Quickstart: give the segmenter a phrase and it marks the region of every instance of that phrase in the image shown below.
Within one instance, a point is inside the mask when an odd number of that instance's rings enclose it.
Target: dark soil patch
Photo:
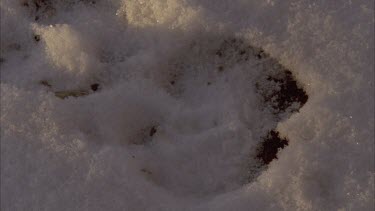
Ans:
[[[288,112],[289,116],[298,111],[308,100],[308,96],[302,87],[299,87],[297,81],[293,76],[291,71],[280,65],[279,72],[270,74],[261,82],[256,84],[256,88],[263,100],[265,107],[271,110],[276,119],[281,119],[282,114],[284,114]],[[275,129],[268,132],[268,133],[263,139],[257,151],[257,159],[261,161],[264,165],[268,165],[272,160],[277,159],[277,153],[286,146],[288,145],[288,140],[280,138],[279,134]],[[256,57],[262,59],[266,55],[262,49]]]
[[[278,151],[288,145],[288,140],[283,138],[280,138],[279,134],[277,131],[271,130],[263,140],[260,147],[259,148],[256,157],[260,160],[261,160],[263,164],[268,165],[272,160],[277,159],[277,155]]]
[[[297,82],[293,76],[291,71],[281,66],[279,72],[275,74],[275,73],[266,76],[266,80],[263,80],[261,86],[258,82],[256,86],[258,93],[262,97],[265,107],[271,110],[276,119],[281,119],[282,114],[288,112],[289,116],[298,111],[308,100],[308,96],[302,87],[299,87]],[[272,160],[277,159],[277,153],[286,146],[288,145],[288,140],[280,138],[278,132],[274,129],[269,132],[263,139],[258,148],[256,157],[265,165],[268,165]],[[263,59],[265,54],[263,53],[258,55]]]
[[[95,92],[96,90],[97,92],[100,86],[98,83],[95,83],[90,86],[92,91],[94,91]]]
[[[150,130],[149,136],[152,137],[157,131],[156,127],[154,126],[152,126]]]
[[[286,68],[273,58],[261,48],[254,47],[237,38],[229,38],[224,40],[214,52],[215,55],[221,59],[234,61],[237,63],[243,63],[255,58],[263,69],[264,73],[261,77],[256,80],[255,87],[263,102],[264,108],[270,110],[276,120],[287,117],[298,111],[308,100],[308,96],[302,87],[298,84],[291,71]],[[280,137],[278,132],[274,129],[273,129],[264,135],[260,144],[258,147],[256,157],[262,164],[260,165],[268,165],[272,160],[277,159],[277,153],[286,146],[288,145],[288,140]],[[224,67],[221,65],[216,69],[220,72],[224,71]]]
[[[44,86],[51,88],[52,86],[49,82],[45,80],[41,80],[39,83]]]
[[[40,35],[34,35],[34,40],[37,42],[39,42],[41,38]]]
[[[273,107],[273,109],[279,113],[284,112],[290,107],[291,107],[294,102],[299,104],[298,108],[292,108],[292,112],[298,111],[307,101],[308,97],[306,93],[302,88],[298,87],[296,80],[293,78],[292,73],[288,70],[284,70],[284,72],[278,76],[268,76],[267,79],[268,81],[276,83],[279,88],[280,89],[272,91],[270,94],[263,96],[265,102]]]

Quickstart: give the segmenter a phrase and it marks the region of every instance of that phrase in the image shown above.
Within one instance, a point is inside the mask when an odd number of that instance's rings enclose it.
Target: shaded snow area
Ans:
[[[372,0],[305,1],[301,0],[18,0],[0,0],[1,20],[1,210],[84,210],[175,211],[179,210],[208,211],[289,210],[374,210],[374,4]]]

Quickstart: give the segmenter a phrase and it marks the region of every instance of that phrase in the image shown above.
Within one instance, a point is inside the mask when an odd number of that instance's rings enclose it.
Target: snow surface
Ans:
[[[0,0],[1,24],[1,210],[270,210],[374,210],[374,2],[370,0],[303,1],[299,0],[200,0],[49,0]],[[235,57],[218,58],[213,52],[224,40],[234,37],[255,47],[260,47],[292,71],[298,82],[308,94],[309,99],[299,112],[275,119],[269,110],[263,108],[254,85],[269,63],[252,60],[238,62]],[[275,127],[290,142],[267,167],[256,169],[255,150],[265,133]],[[87,90],[88,96],[60,99],[52,92],[66,90]],[[100,83],[100,91],[88,91],[92,83]],[[215,70],[219,64],[227,68],[222,73]],[[38,10],[33,2],[43,5]],[[47,81],[48,85],[41,85],[39,81]],[[149,130],[157,130],[150,136]]]

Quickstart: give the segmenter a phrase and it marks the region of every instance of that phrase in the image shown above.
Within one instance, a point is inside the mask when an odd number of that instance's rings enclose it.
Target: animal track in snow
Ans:
[[[166,116],[149,121],[143,120],[142,124],[133,128],[129,136],[124,137],[123,144],[136,149],[141,167],[140,173],[144,173],[145,179],[175,194],[189,196],[210,196],[236,189],[254,180],[277,156],[278,151],[288,144],[287,139],[280,138],[279,134],[275,129],[279,121],[288,117],[299,110],[307,101],[308,97],[305,92],[294,78],[291,71],[286,68],[260,48],[254,47],[239,38],[228,38],[208,37],[176,50],[175,55],[165,58],[167,62],[161,62],[162,66],[155,68],[151,79],[182,106],[181,110],[172,112]],[[64,98],[69,96],[80,97],[87,95],[88,91],[83,94],[68,90],[61,93],[55,93],[57,97]],[[100,87],[93,83],[90,90],[95,91]],[[136,109],[142,110],[141,105],[135,105]],[[120,127],[118,132],[120,137],[123,132]]]
[[[181,137],[167,144],[173,148],[173,152],[164,152],[157,155],[158,159],[164,161],[163,165],[170,168],[158,168],[158,162],[151,161],[147,163],[145,168],[152,172],[153,182],[177,194],[188,195],[207,195],[216,194],[232,190],[254,180],[266,167],[273,160],[277,158],[277,153],[288,144],[288,140],[280,137],[275,129],[278,121],[287,118],[302,107],[307,101],[308,97],[305,92],[294,78],[291,71],[286,68],[275,59],[271,57],[262,49],[253,47],[241,39],[237,38],[198,40],[182,50],[168,61],[169,67],[160,71],[163,76],[156,81],[171,95],[191,108],[191,113],[180,114],[172,121],[160,123],[160,128],[167,127],[174,131],[174,136]],[[162,141],[169,138],[156,135],[150,140],[154,145],[149,145],[147,150],[153,153],[153,147],[157,148]],[[187,148],[186,144],[191,144],[192,148]],[[206,106],[212,108],[204,110]]]

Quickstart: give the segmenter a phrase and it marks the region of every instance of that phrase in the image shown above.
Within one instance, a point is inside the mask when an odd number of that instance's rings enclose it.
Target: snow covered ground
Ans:
[[[305,1],[301,0],[15,0],[0,0],[1,20],[1,210],[213,210],[374,210],[374,2],[370,0]],[[265,97],[282,88],[276,79],[269,80],[268,76],[277,75],[285,68],[290,70],[298,85],[309,97],[305,104],[292,103],[284,112],[276,111]],[[277,158],[266,166],[258,159],[259,147],[270,130],[278,131],[281,137],[288,140],[288,145],[277,154]]]

